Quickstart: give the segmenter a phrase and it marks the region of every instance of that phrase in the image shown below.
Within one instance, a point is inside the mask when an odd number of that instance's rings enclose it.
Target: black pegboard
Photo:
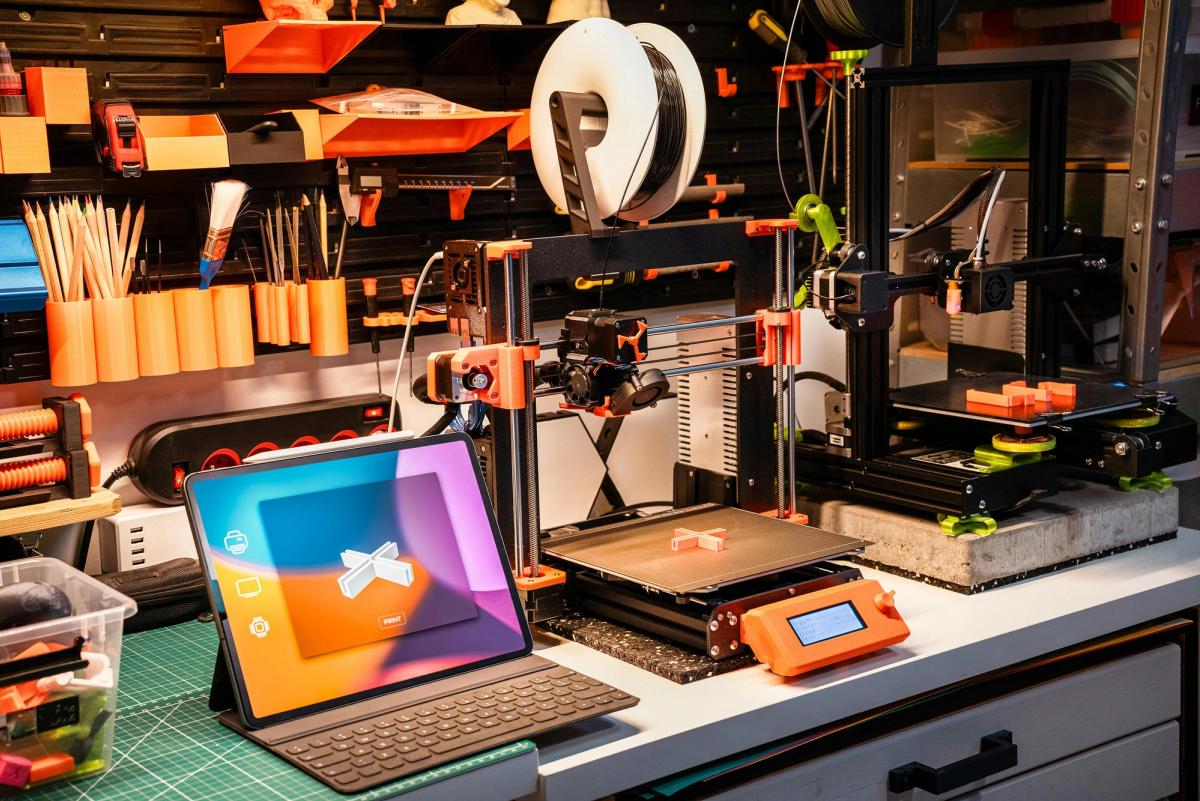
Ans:
[[[221,27],[262,18],[254,0],[40,0],[26,3],[0,2],[0,39],[8,43],[17,69],[34,65],[86,67],[92,99],[128,98],[141,114],[204,113],[259,114],[287,107],[306,108],[311,98],[358,90],[370,83],[417,87],[481,109],[514,109],[528,106],[536,71],[551,37],[531,28],[498,43],[481,36],[457,45],[441,31],[413,27],[440,23],[453,1],[407,0],[388,13],[389,23],[325,76],[225,75]],[[719,206],[721,215],[777,216],[786,212],[775,164],[775,89],[770,68],[778,56],[747,29],[747,18],[760,3],[613,0],[613,14],[622,22],[652,21],[670,27],[686,41],[699,63],[708,91],[708,132],[699,174],[716,173],[722,183],[744,182],[746,193]],[[504,174],[516,178],[512,193],[474,193],[462,222],[450,221],[447,194],[404,192],[383,202],[375,229],[352,228],[343,271],[348,276],[352,341],[363,341],[361,277],[379,276],[382,309],[399,309],[401,278],[413,276],[446,239],[532,237],[566,233],[569,227],[540,188],[529,152],[508,152],[501,133],[465,154],[377,159],[404,172]],[[90,132],[81,126],[51,129],[51,175],[0,177],[0,216],[18,216],[21,199],[103,192],[109,204],[148,201],[144,236],[150,239],[152,272],[162,243],[164,288],[192,285],[205,223],[204,191],[209,182],[232,174],[252,185],[252,209],[273,201],[276,190],[292,196],[321,186],[332,208],[338,204],[333,162],[260,166],[214,171],[152,172],[133,180],[106,173],[96,164]],[[729,297],[730,278],[705,272],[671,277],[610,292],[605,298],[625,307],[648,307]],[[48,358],[39,315],[0,321],[0,382],[46,378]],[[535,289],[535,314],[548,320],[591,301],[565,284]],[[802,178],[795,109],[783,114],[784,176],[797,187]],[[549,1],[514,0],[512,7],[528,23],[542,23]],[[220,280],[243,280],[248,276],[236,234],[233,259],[227,261]],[[740,86],[735,98],[718,98],[715,68],[726,67]],[[704,218],[710,207],[703,203],[679,205],[666,219]],[[255,263],[259,265],[256,222],[244,216],[241,228]],[[348,4],[340,0],[329,13],[332,19],[348,19]],[[375,2],[361,0],[360,19],[375,17]],[[259,345],[264,354],[280,349]]]

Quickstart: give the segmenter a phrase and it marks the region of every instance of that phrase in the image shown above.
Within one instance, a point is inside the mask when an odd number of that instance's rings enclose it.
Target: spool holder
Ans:
[[[550,113],[556,148],[567,204],[567,211],[573,234],[587,234],[595,239],[613,234],[613,229],[605,224],[599,213],[586,154],[588,143],[581,125],[584,116],[605,116],[606,107],[602,99],[594,93],[553,92],[550,98]]]

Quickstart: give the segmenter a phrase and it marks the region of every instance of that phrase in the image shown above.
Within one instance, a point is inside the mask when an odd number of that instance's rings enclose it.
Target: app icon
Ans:
[[[235,581],[235,588],[238,596],[249,599],[259,596],[262,591],[261,580],[257,577],[248,577]]]
[[[370,554],[352,550],[342,551],[341,560],[348,571],[338,578],[338,584],[343,596],[353,600],[377,578],[405,587],[411,586],[414,580],[412,564],[398,560],[398,547],[395,542],[388,541]]]
[[[240,555],[248,549],[248,538],[240,531],[234,530],[228,532],[224,540],[224,545],[227,550],[234,555]]]
[[[249,624],[250,631],[254,636],[261,639],[266,637],[270,631],[270,625],[262,616],[255,616]]]

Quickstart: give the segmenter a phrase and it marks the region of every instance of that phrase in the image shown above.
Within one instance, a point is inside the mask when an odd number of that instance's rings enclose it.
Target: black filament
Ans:
[[[623,210],[630,211],[646,203],[671,177],[680,164],[683,154],[686,138],[687,114],[686,103],[682,86],[674,67],[666,56],[651,44],[641,43],[652,68],[658,91],[658,126],[650,163],[642,183],[634,196]]]

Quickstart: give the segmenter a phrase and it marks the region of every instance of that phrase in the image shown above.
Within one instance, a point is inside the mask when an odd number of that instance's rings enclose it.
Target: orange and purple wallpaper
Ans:
[[[524,629],[510,590],[507,561],[497,543],[474,470],[469,443],[457,439],[248,472],[234,471],[197,476],[189,489],[214,579],[214,594],[242,672],[253,718],[261,719],[518,652],[525,648]]]

